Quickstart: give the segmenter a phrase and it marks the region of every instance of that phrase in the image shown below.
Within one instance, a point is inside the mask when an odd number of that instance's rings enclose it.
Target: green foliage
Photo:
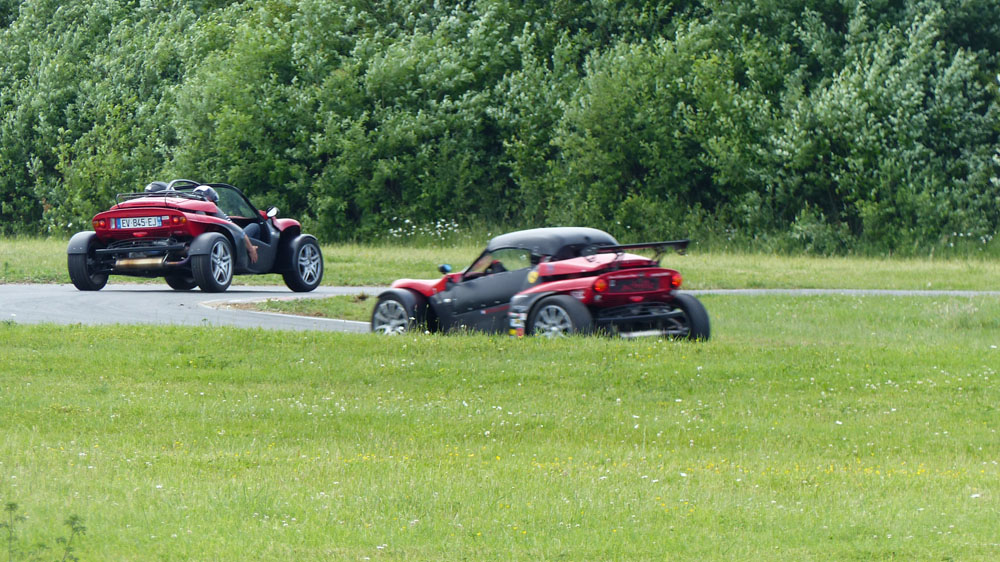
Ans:
[[[932,242],[945,233],[957,230],[982,235],[996,232],[1000,191],[989,189],[989,159],[996,140],[996,107],[983,87],[975,84],[976,57],[965,50],[947,53],[939,39],[944,15],[939,9],[929,13],[907,29],[874,29],[861,10],[854,18],[846,56],[849,64],[821,87],[795,95],[788,125],[773,141],[782,171],[775,177],[773,202],[779,217],[797,214],[805,202],[813,202],[834,225],[844,225],[863,242],[892,250],[908,244]]]
[[[14,502],[7,502],[4,507],[5,514],[0,522],[0,530],[4,530],[8,562],[13,562],[17,560],[44,560],[50,553],[50,547],[43,542],[37,542],[29,548],[22,547],[18,531],[18,526],[27,521],[27,517],[17,512],[21,506]],[[77,515],[71,515],[63,522],[70,530],[69,536],[59,536],[55,540],[61,551],[61,556],[57,560],[66,561],[77,561],[75,539],[85,534],[87,529],[83,524],[83,519]]]
[[[280,0],[165,2],[31,0],[0,5],[0,233],[64,233],[78,230],[118,192],[136,190],[151,180],[178,177],[231,182],[263,206],[273,203],[328,241],[385,237],[399,216],[424,224],[445,220],[467,225],[506,224],[515,227],[573,223],[609,228],[617,237],[712,237],[728,231],[748,240],[772,239],[776,246],[815,252],[921,252],[944,245],[952,232],[992,238],[1000,220],[1000,189],[993,157],[1000,145],[1000,103],[994,78],[1000,70],[1000,4],[987,0],[727,2],[574,2],[477,2]]]
[[[620,46],[588,61],[585,78],[562,118],[554,141],[560,148],[561,157],[551,176],[551,184],[559,189],[558,206],[566,222],[580,222],[611,227],[611,223],[663,231],[671,222],[646,223],[649,212],[631,213],[632,202],[639,201],[663,215],[686,216],[700,208],[714,209],[746,192],[744,140],[756,137],[755,120],[746,101],[738,97],[736,63],[731,54],[713,48],[712,30],[695,25],[678,41]]]

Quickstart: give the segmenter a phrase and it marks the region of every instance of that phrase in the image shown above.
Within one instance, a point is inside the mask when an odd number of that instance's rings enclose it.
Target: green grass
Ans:
[[[340,319],[366,322],[370,321],[375,301],[374,295],[362,293],[356,295],[347,295],[310,299],[270,299],[254,303],[246,303],[243,307],[248,309],[269,312]],[[707,298],[702,295],[701,299]]]
[[[76,548],[81,559],[326,560],[332,559],[809,560],[992,560],[998,557],[997,462],[1000,344],[1000,298],[720,296],[703,297],[713,320],[713,340],[705,343],[591,338],[552,341],[471,335],[386,337],[353,334],[217,329],[0,325],[0,420],[0,502],[17,502],[28,519],[19,525],[19,545],[66,534],[63,519],[77,513],[89,529]]]
[[[69,282],[66,253],[68,241],[49,238],[0,238],[0,283],[28,283]]]
[[[319,298],[302,299],[298,298],[269,299],[254,303],[246,303],[240,307],[265,312],[272,312],[304,316],[310,316],[367,322],[371,319],[372,311],[376,300],[374,295],[361,293],[357,295],[348,295]]]
[[[694,247],[687,256],[667,255],[662,261],[663,265],[681,271],[687,289],[734,288],[826,288],[995,290],[1000,277],[1000,260],[976,257],[944,259],[904,259],[791,257],[760,254],[705,253]],[[438,247],[344,244],[323,246],[325,266],[324,285],[345,286],[384,286],[399,278],[435,279],[440,276],[436,267],[447,262],[457,269],[465,268],[482,250],[482,244],[472,244]],[[0,238],[0,283],[37,282],[69,282],[65,253],[67,240],[46,239]],[[237,277],[236,284],[283,284],[279,275]],[[137,278],[114,276],[110,283],[142,281]]]

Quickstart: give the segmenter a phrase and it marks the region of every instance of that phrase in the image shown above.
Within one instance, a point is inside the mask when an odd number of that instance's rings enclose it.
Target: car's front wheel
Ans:
[[[306,292],[314,290],[321,282],[323,274],[323,260],[319,244],[310,236],[303,236],[294,241],[290,249],[292,253],[292,265],[291,269],[283,273],[284,282],[292,290],[298,292]]]
[[[192,256],[192,268],[193,278],[203,292],[224,292],[232,282],[234,261],[232,247],[228,240],[222,234],[215,233],[206,235],[212,237],[209,253]]]
[[[68,254],[68,270],[72,283],[80,291],[98,291],[106,285],[109,277],[107,273],[95,273],[97,262],[95,251],[99,245],[96,236],[91,236],[87,244],[87,254],[78,253]]]
[[[534,308],[528,318],[527,329],[527,334],[549,337],[559,337],[574,334],[586,334],[591,332],[593,328],[593,321],[592,316],[586,306],[577,300],[567,295],[555,295],[543,299]]]
[[[192,274],[186,273],[174,273],[165,276],[165,281],[172,289],[180,291],[188,291],[198,286]]]
[[[416,323],[416,319],[411,317],[404,302],[398,297],[394,295],[388,295],[379,298],[372,313],[371,322],[372,332],[391,335],[402,334],[413,329]]]

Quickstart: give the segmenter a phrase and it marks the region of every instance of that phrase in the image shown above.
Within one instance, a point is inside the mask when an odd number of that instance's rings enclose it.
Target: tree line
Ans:
[[[327,241],[377,238],[405,222],[516,227],[575,224],[605,228],[625,241],[690,236],[817,252],[917,252],[962,238],[989,244],[1000,222],[1000,93],[1000,4],[993,0],[762,0],[758,2],[625,0],[247,0],[0,0],[0,232],[38,234],[80,230],[120,192],[137,191],[153,179],[185,178],[233,183],[257,201],[275,204]]]

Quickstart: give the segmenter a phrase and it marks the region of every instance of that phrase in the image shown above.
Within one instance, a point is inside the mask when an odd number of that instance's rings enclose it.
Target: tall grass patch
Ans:
[[[0,283],[29,282],[69,282],[66,251],[69,239],[22,237],[0,237]]]

